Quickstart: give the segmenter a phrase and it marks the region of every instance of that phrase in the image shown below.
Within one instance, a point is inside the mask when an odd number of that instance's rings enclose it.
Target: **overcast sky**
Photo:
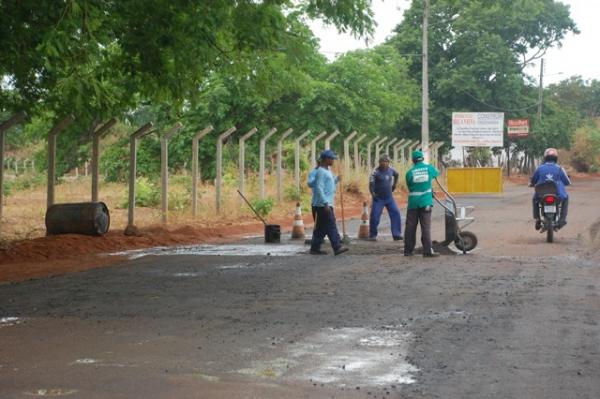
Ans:
[[[577,35],[569,34],[564,41],[562,47],[549,50],[545,57],[544,85],[555,83],[574,75],[580,75],[585,79],[600,79],[600,47],[598,43],[600,38],[600,0],[563,0],[560,2],[570,5],[572,17],[576,23],[581,33]],[[373,0],[373,8],[378,26],[370,46],[377,45],[384,41],[387,36],[391,35],[394,28],[401,20],[403,13],[410,5],[410,0]],[[356,40],[351,35],[343,34],[338,34],[335,28],[325,27],[320,22],[312,22],[310,25],[316,35],[321,41],[321,50],[329,59],[333,59],[336,55],[354,49],[367,47],[364,40]],[[535,76],[539,75],[539,64],[527,69],[528,73]]]

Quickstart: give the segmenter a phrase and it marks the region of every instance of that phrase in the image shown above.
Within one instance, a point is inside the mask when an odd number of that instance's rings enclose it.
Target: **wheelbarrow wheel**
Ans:
[[[467,231],[461,231],[454,241],[456,247],[464,253],[468,252],[474,249],[477,245],[478,241],[476,236],[474,233]]]

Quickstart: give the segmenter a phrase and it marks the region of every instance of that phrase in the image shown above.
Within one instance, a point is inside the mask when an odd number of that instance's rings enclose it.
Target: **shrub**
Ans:
[[[274,202],[272,198],[268,198],[266,199],[256,199],[252,201],[252,206],[261,217],[266,219],[271,212],[273,208],[274,204]]]
[[[160,188],[156,184],[144,177],[139,177],[141,178],[136,179],[136,196],[135,205],[142,207],[154,207],[160,204],[161,199],[160,192]],[[126,197],[124,199],[121,203],[121,208],[128,208],[128,193],[126,193]]]

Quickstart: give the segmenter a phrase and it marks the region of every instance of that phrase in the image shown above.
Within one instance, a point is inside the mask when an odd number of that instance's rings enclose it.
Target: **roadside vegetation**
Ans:
[[[125,206],[129,135],[146,122],[153,122],[157,132],[140,141],[138,152],[138,206],[155,210],[159,206],[160,136],[178,121],[185,127],[169,141],[170,205],[172,212],[189,213],[192,138],[201,129],[211,124],[215,130],[200,142],[199,157],[202,180],[199,191],[203,220],[213,218],[216,137],[234,125],[238,130],[224,145],[224,199],[229,217],[242,212],[236,192],[238,137],[255,126],[259,132],[246,142],[247,187],[252,200],[256,202],[259,139],[273,126],[281,133],[290,126],[296,136],[310,129],[308,140],[323,131],[342,131],[331,146],[340,153],[344,136],[355,130],[367,136],[363,144],[377,135],[420,140],[422,24],[423,1],[414,0],[386,43],[364,50],[351,51],[329,60],[319,53],[319,41],[306,25],[307,18],[317,18],[364,38],[374,31],[369,0],[325,1],[216,1],[209,5],[192,2],[174,8],[168,0],[156,0],[150,8],[144,0],[130,0],[125,2],[74,0],[57,4],[51,0],[0,3],[0,122],[20,112],[27,112],[26,122],[6,132],[6,182],[4,188],[6,218],[26,198],[35,198],[44,193],[47,158],[47,135],[51,128],[68,114],[76,119],[57,139],[57,201],[88,200],[85,172],[91,156],[91,135],[98,124],[116,116],[119,122],[101,142],[101,198],[111,202],[111,209],[121,209]],[[560,45],[566,34],[579,32],[566,6],[557,1],[491,2],[484,8],[479,2],[440,0],[431,3],[429,46],[431,107],[430,112],[431,141],[445,141],[444,151],[449,151],[452,111],[505,112],[505,118],[528,118],[531,122],[531,137],[512,143],[511,152],[524,156],[523,171],[549,146],[565,149],[571,166],[577,171],[596,172],[600,165],[600,82],[573,77],[544,89],[542,113],[539,118],[537,77],[526,74],[526,67],[539,62],[548,48]],[[307,203],[308,192],[297,193],[290,177],[293,170],[293,139],[284,146],[286,172],[285,201]],[[349,192],[366,193],[367,170],[355,172],[344,182]],[[267,185],[269,196],[259,207],[274,212],[289,205],[274,202],[272,175]],[[505,148],[469,151],[469,156],[482,165]],[[305,152],[301,167],[304,176],[311,167]],[[268,157],[274,153],[276,137],[267,146]],[[31,211],[43,217],[44,204],[41,199],[39,208]],[[60,197],[72,187],[74,196]]]

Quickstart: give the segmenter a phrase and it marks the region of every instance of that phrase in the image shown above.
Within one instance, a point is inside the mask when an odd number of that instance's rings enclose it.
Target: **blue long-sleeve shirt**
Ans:
[[[564,169],[554,162],[546,162],[539,166],[531,177],[530,183],[535,186],[546,181],[554,181],[556,184],[558,192],[558,196],[563,200],[567,199],[568,197],[565,187],[571,184],[571,182]]]
[[[330,170],[322,167],[320,167],[315,170],[314,179],[312,186],[313,191],[312,202],[312,206],[326,206],[324,205],[334,206],[334,199],[336,188],[336,179]],[[309,186],[310,184],[310,175],[309,177]]]
[[[389,166],[386,170],[376,167],[372,173],[369,180],[369,189],[373,197],[383,199],[388,199],[392,197],[392,193],[395,189],[399,178],[399,173]]]

